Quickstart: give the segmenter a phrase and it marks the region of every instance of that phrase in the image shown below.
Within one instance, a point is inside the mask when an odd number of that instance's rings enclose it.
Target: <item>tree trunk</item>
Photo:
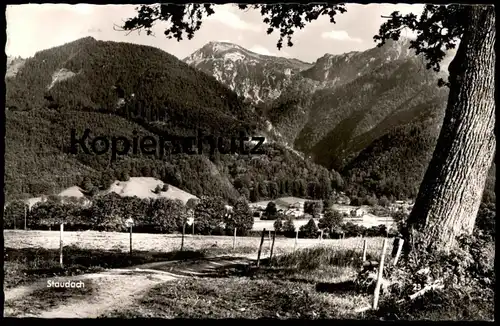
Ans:
[[[434,153],[421,184],[414,207],[408,219],[408,227],[405,233],[406,253],[420,254],[423,250],[432,251],[447,251],[456,245],[456,237],[463,234],[471,234],[479,208],[489,169],[492,163],[496,142],[494,131],[495,119],[494,85],[495,45],[495,14],[493,6],[470,6],[468,10],[469,18],[456,55],[449,67],[450,87],[448,102],[443,123]]]

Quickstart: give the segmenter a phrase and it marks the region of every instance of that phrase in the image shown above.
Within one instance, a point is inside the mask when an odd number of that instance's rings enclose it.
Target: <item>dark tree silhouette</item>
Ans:
[[[418,254],[422,251],[442,250],[447,251],[456,245],[456,236],[472,233],[485,185],[488,171],[493,159],[496,142],[494,131],[494,112],[495,14],[493,6],[479,5],[426,5],[420,18],[413,14],[403,15],[393,11],[374,38],[381,46],[389,39],[398,40],[404,27],[417,32],[418,37],[411,44],[411,48],[424,55],[428,62],[427,67],[438,71],[446,50],[456,47],[458,39],[461,39],[455,58],[449,66],[449,77],[447,82],[440,80],[440,86],[447,85],[450,89],[448,103],[442,128],[433,156],[420,187],[413,210],[408,220],[408,227],[405,233],[406,252]],[[149,35],[156,21],[170,21],[171,25],[165,31],[166,37],[181,40],[185,31],[189,39],[200,29],[204,16],[213,14],[213,4],[165,5],[143,5],[137,8],[138,15],[126,21],[122,28],[128,31],[145,29]],[[328,15],[332,24],[336,14],[347,12],[343,4],[255,4],[257,5],[238,5],[243,10],[250,8],[259,9],[268,27],[268,35],[279,29],[280,36],[277,45],[280,50],[286,37],[288,46],[292,46],[292,36],[296,28],[300,29],[321,15]]]

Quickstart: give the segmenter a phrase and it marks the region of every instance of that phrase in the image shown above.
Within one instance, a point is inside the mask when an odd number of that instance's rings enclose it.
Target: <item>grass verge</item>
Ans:
[[[263,260],[260,268],[247,265],[230,266],[219,270],[207,278],[185,279],[157,286],[136,302],[132,308],[112,311],[100,317],[125,318],[234,318],[258,319],[262,318],[285,319],[350,319],[387,320],[494,320],[494,301],[491,295],[469,292],[456,293],[451,290],[429,294],[403,306],[392,304],[390,298],[381,298],[379,310],[356,313],[358,309],[370,306],[373,298],[371,293],[363,294],[357,292],[353,282],[361,264],[358,251],[319,247],[301,250],[273,258]],[[373,260],[376,253],[368,253],[368,259]]]
[[[356,309],[369,304],[369,296],[355,293],[351,283],[360,262],[357,252],[351,250],[341,251],[330,248],[317,248],[301,250],[275,258],[262,260],[260,268],[247,265],[238,265],[221,268],[215,273],[205,278],[185,279],[160,285],[151,290],[130,309],[112,311],[100,317],[125,318],[146,317],[165,318],[241,318],[254,319],[263,318],[286,319],[322,319],[357,318]],[[328,294],[335,291],[335,295]]]
[[[352,313],[353,308],[363,303],[366,299],[362,296],[331,296],[316,291],[314,285],[304,283],[282,280],[270,280],[232,277],[228,279],[201,279],[181,280],[158,286],[153,289],[131,309],[110,312],[100,317],[123,318],[222,318],[244,318],[248,319],[269,318],[286,319],[355,318]]]
[[[397,304],[395,300],[389,299],[382,302],[378,311],[374,311],[366,315],[366,319],[380,319],[389,321],[404,320],[429,320],[434,321],[438,320],[455,321],[494,321],[494,291],[491,289],[464,289],[451,289],[431,291],[411,302],[406,302],[402,304]]]

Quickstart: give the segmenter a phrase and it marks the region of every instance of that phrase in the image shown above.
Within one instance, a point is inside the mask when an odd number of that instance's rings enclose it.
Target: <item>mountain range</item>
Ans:
[[[237,45],[223,42],[211,42],[184,59],[186,63],[211,75],[250,102],[261,107],[269,127],[280,142],[298,151],[319,165],[339,171],[347,179],[350,192],[359,192],[364,196],[368,193],[415,197],[437,139],[444,114],[448,93],[448,89],[436,87],[438,78],[446,78],[448,66],[456,53],[451,49],[443,60],[440,73],[425,69],[425,59],[410,49],[410,39],[402,38],[398,41],[389,40],[384,46],[358,52],[351,52],[338,55],[326,54],[311,64],[296,60],[255,54]],[[494,165],[490,174],[494,176]]]
[[[108,187],[115,179],[122,180],[132,177],[155,177],[195,195],[219,195],[231,201],[242,195],[253,201],[287,195],[322,198],[333,190],[343,190],[353,197],[384,196],[398,198],[415,197],[438,135],[447,99],[447,89],[437,87],[437,78],[445,76],[446,72],[437,73],[425,69],[425,61],[410,50],[408,40],[389,42],[383,47],[337,55],[326,54],[312,64],[293,59],[260,55],[235,44],[223,42],[210,42],[183,60],[156,48],[126,43],[106,42],[87,37],[61,46],[38,52],[33,58],[9,60],[6,77],[6,194],[11,197],[53,193],[77,184],[90,194]],[[101,155],[72,154],[68,145],[71,128],[82,134],[85,128],[92,129],[91,140],[100,135],[134,137],[134,135],[157,136],[165,133],[176,136],[195,136],[198,130],[217,136],[232,136],[241,133],[266,136],[265,154],[257,156],[232,154],[172,155],[167,157],[131,155],[113,161],[108,153]],[[131,117],[130,111],[141,113]],[[489,189],[489,197],[495,192]]]

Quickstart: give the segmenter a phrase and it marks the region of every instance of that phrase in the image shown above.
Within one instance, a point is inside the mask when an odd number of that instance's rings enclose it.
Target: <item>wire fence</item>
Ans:
[[[133,251],[167,252],[181,250],[182,240],[182,234],[160,234],[113,232],[85,231],[63,231],[63,246],[74,246],[82,249],[103,250],[116,250],[124,252],[129,251],[132,243]],[[338,250],[354,250],[362,254],[364,239],[367,240],[368,253],[380,253],[384,238],[380,237],[370,238],[359,237],[342,239],[320,239],[288,238],[281,236],[276,236],[274,250],[275,255],[292,252],[295,250],[318,247],[329,247]],[[194,235],[187,233],[184,237],[183,250],[222,249],[227,252],[244,253],[250,254],[258,251],[261,239],[260,237]],[[44,231],[4,230],[4,247],[9,248],[35,248],[60,249],[60,230]],[[268,254],[271,249],[272,232],[266,231],[264,235],[263,254]]]

